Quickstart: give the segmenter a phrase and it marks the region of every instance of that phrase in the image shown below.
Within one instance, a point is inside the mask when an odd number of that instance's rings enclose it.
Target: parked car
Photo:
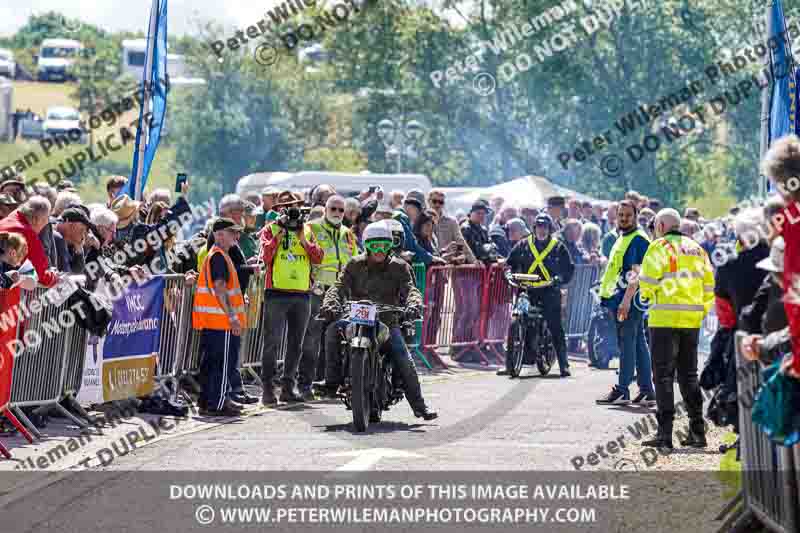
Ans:
[[[16,63],[12,51],[7,49],[0,49],[0,76],[4,76],[10,79],[15,79],[16,75]]]
[[[86,134],[83,130],[80,123],[80,114],[76,109],[68,107],[52,107],[47,109],[46,115],[43,124],[43,137],[50,137],[61,135],[66,136],[72,143],[76,130],[80,133],[80,138],[77,142],[86,143]],[[73,132],[70,138],[70,132]]]
[[[63,81],[75,79],[74,73],[70,72],[76,58],[83,48],[79,41],[68,39],[45,39],[41,45],[40,52],[37,58],[37,79],[40,81],[59,79]]]

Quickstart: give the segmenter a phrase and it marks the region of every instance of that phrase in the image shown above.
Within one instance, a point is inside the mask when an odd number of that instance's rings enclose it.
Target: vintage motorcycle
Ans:
[[[346,303],[345,310],[349,304],[349,322],[340,340],[344,361],[345,377],[342,398],[348,409],[352,411],[354,425],[357,431],[365,432],[370,423],[379,423],[382,418],[382,413],[404,398],[404,384],[399,372],[395,372],[392,360],[387,353],[382,353],[380,349],[389,338],[390,330],[378,317],[383,313],[397,313],[405,317],[408,308],[377,303],[367,300]],[[414,336],[414,324],[410,321],[404,321],[401,326],[406,342]]]
[[[526,284],[532,282],[540,282],[541,278],[535,275],[523,274],[513,274],[509,272],[505,275],[507,282],[518,290],[512,313],[512,321],[508,332],[506,357],[512,358],[508,367],[511,378],[519,377],[522,370],[523,364],[535,364],[541,375],[547,375],[557,359],[557,355],[554,342],[550,331],[544,318],[543,311],[540,305],[531,303],[531,299],[529,295],[552,286],[558,282],[557,277],[545,284],[534,287]]]

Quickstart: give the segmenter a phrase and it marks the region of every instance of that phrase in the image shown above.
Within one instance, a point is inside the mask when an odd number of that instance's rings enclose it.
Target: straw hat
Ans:
[[[291,191],[286,190],[279,193],[276,199],[276,203],[273,205],[273,209],[276,210],[281,208],[304,203],[304,199],[299,195],[291,192]]]
[[[134,221],[139,209],[141,202],[133,200],[127,195],[122,194],[113,200],[110,209],[117,215],[119,219],[117,227],[121,229],[127,227],[130,223]]]

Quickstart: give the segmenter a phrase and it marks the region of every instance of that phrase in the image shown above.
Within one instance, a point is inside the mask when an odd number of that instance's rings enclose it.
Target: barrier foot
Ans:
[[[3,414],[29,443],[34,443],[35,439],[31,434],[15,415],[8,409],[3,412]]]
[[[20,421],[29,431],[36,439],[40,440],[42,439],[42,435],[36,427],[28,418],[20,408],[14,407],[12,409]]]
[[[68,395],[67,399],[72,409],[80,415],[80,417],[89,423],[89,425],[93,425],[96,421],[94,417],[87,412],[75,399],[72,395]]]
[[[0,444],[0,454],[1,454],[7,459],[12,459],[12,456],[9,450],[1,443]]]
[[[727,515],[742,501],[744,497],[744,491],[739,491],[735,497],[729,502],[726,505],[722,510],[715,518],[714,520],[717,521],[721,520]]]
[[[430,357],[437,362],[443,368],[441,369],[448,370],[450,366],[446,364],[439,356],[436,352],[435,349],[425,349],[421,350],[424,352],[428,352]]]
[[[71,420],[82,429],[86,429],[89,428],[89,424],[84,420],[81,419],[74,415],[65,408],[59,403],[53,404],[57,410],[63,415]]]
[[[263,383],[260,377],[257,372],[254,371],[253,368],[248,366],[249,367],[245,367],[245,369],[249,375],[253,378],[257,385],[263,389]]]
[[[413,351],[416,356],[421,359],[426,366],[429,370],[433,370],[432,366],[425,357],[419,347],[415,347]]]
[[[749,531],[758,530],[753,525],[760,523],[760,522],[754,513],[745,505],[743,505],[730,517],[726,521],[721,527],[716,530],[716,533],[742,533]]]

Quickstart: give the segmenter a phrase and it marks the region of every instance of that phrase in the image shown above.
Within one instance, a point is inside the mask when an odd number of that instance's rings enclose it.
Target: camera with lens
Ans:
[[[281,220],[280,225],[288,231],[293,232],[299,231],[305,223],[310,210],[297,207],[290,207],[283,210],[283,214],[286,218]]]

